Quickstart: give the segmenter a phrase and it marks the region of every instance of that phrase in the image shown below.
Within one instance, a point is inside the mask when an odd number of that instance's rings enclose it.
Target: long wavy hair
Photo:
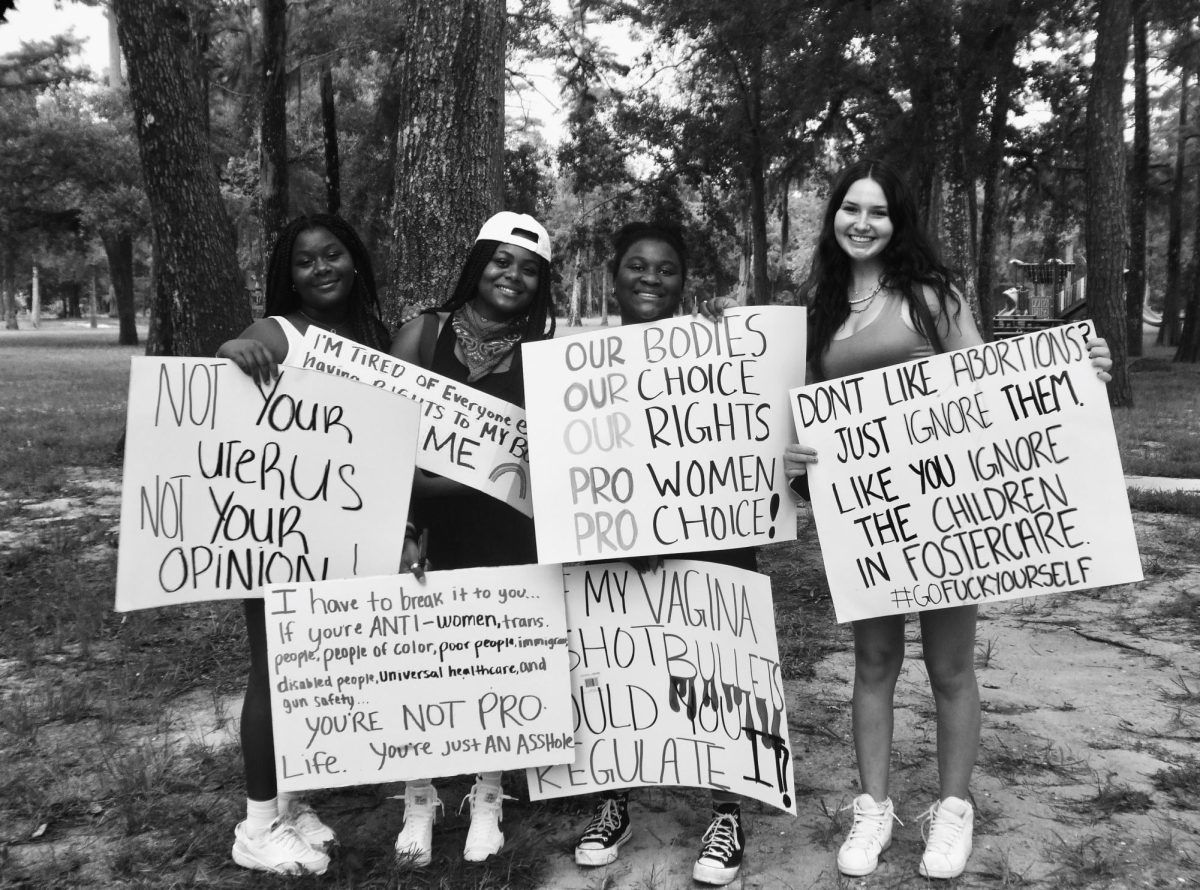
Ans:
[[[552,338],[556,329],[556,321],[552,310],[551,273],[550,263],[538,255],[538,288],[527,311],[526,320],[520,342],[529,342]],[[483,272],[493,257],[497,248],[504,242],[488,239],[476,241],[469,253],[452,294],[438,311],[451,312],[476,298]]]
[[[387,328],[379,318],[380,307],[373,268],[368,251],[353,228],[339,216],[331,214],[308,214],[293,219],[280,234],[272,251],[267,271],[265,299],[265,315],[285,315],[301,310],[300,297],[293,285],[291,265],[295,241],[302,232],[323,227],[336,237],[348,250],[354,262],[355,274],[349,298],[348,322],[354,341],[384,352],[388,350],[390,340]]]
[[[834,334],[851,314],[847,294],[851,285],[851,265],[848,257],[837,242],[834,225],[836,215],[850,187],[859,180],[870,179],[880,186],[885,196],[893,233],[881,255],[884,271],[881,279],[884,286],[899,291],[908,304],[914,325],[921,336],[931,340],[933,332],[926,331],[917,302],[926,300],[922,289],[927,286],[935,292],[940,308],[939,317],[957,317],[962,302],[954,290],[950,271],[944,266],[919,221],[912,193],[895,170],[879,160],[864,158],[841,172],[830,193],[809,274],[801,289],[809,303],[809,353],[817,367]]]

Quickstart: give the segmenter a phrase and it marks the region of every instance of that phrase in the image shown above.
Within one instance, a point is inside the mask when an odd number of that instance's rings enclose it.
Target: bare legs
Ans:
[[[974,650],[977,607],[967,606],[920,613],[924,659],[935,700],[937,715],[937,740],[941,798],[952,796],[965,799],[977,754],[980,731],[980,703],[974,668]],[[855,622],[855,678],[852,708],[855,747],[863,791],[879,802],[887,800],[893,727],[893,703],[895,687],[904,658],[904,616],[891,616]]]

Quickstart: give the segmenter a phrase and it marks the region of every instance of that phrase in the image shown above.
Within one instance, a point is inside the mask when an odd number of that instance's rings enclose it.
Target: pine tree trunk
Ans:
[[[113,233],[106,233],[101,237],[106,254],[119,321],[119,345],[138,345],[133,274],[133,246],[131,233],[127,230]]]
[[[569,299],[568,322],[568,327],[576,327],[581,325],[580,311],[581,289],[581,272],[580,253],[577,252],[574,259],[571,290]]]
[[[266,266],[276,239],[287,223],[289,199],[286,107],[287,85],[286,59],[287,55],[286,0],[259,0],[262,37],[262,98],[259,159],[260,165],[261,219],[264,234],[263,253],[264,282]]]
[[[1180,92],[1174,173],[1168,200],[1168,239],[1166,259],[1166,279],[1162,320],[1157,339],[1158,345],[1177,346],[1179,332],[1178,317],[1182,299],[1182,199],[1186,181],[1186,169],[1185,162],[1187,150],[1189,85],[1190,71],[1184,66],[1180,79]]]
[[[1144,297],[1146,286],[1147,197],[1149,178],[1150,150],[1149,97],[1147,77],[1147,0],[1138,0],[1134,10],[1133,34],[1134,60],[1134,137],[1129,188],[1130,196],[1130,251],[1126,299],[1126,315],[1129,356],[1134,357],[1142,355]]]
[[[3,307],[5,322],[5,329],[10,330],[19,330],[17,315],[18,310],[15,289],[15,250],[10,239],[0,252],[0,296],[3,300]]]
[[[405,303],[438,304],[450,293],[465,255],[483,221],[499,208],[502,196],[504,99],[505,6],[503,0],[417,0],[414,5],[413,27],[400,72],[400,120],[398,130],[394,205],[392,217],[393,247],[383,308],[384,322],[395,326]]]
[[[1019,35],[1016,19],[1020,12],[1021,3],[1009,3],[1008,18],[997,39],[996,56],[999,64],[989,125],[989,137],[984,157],[982,174],[983,186],[977,271],[980,330],[985,340],[993,340],[993,318],[997,309],[992,299],[997,277],[995,259],[997,232],[1003,191],[1000,178],[1004,175],[1004,156],[1013,85],[1017,78],[1016,54]]]
[[[232,227],[221,197],[204,125],[206,114],[186,0],[113,0],[127,72],[144,182],[159,250],[158,303],[167,313],[170,355],[212,356],[218,346],[248,325],[251,318],[238,267]]]
[[[340,167],[335,103],[331,71],[326,65],[321,74],[321,90],[323,133],[325,160],[325,175],[327,211],[331,214],[338,214],[341,203]]]
[[[1200,361],[1200,210],[1194,213],[1192,249],[1192,256],[1189,270],[1185,318],[1179,340],[1179,345],[1174,357],[1174,361],[1194,363]],[[1196,178],[1194,208],[1200,208],[1200,174]]]
[[[1133,402],[1128,370],[1127,330],[1125,321],[1124,274],[1127,243],[1127,208],[1125,164],[1123,90],[1131,21],[1131,0],[1099,0],[1095,59],[1088,94],[1086,129],[1087,154],[1086,173],[1088,200],[1086,229],[1088,310],[1099,331],[1108,341],[1113,360],[1113,380],[1109,387],[1110,403],[1114,406],[1131,406]]]

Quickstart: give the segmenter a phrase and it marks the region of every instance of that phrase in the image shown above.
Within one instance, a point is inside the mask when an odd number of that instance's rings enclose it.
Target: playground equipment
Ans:
[[[1070,299],[1071,277],[1076,264],[1055,259],[1039,263],[1027,263],[1017,259],[1010,260],[1010,265],[1017,280],[1017,284],[1000,293],[1007,303],[993,316],[993,330],[997,338],[1014,336],[1034,330],[1055,326],[1078,314],[1084,301]]]

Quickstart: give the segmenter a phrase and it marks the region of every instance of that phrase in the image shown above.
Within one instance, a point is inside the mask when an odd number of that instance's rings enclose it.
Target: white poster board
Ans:
[[[567,762],[574,758],[561,566],[513,566],[430,572],[421,584],[410,574],[271,588],[265,596],[275,752],[279,790],[292,791],[490,771]]]
[[[568,765],[532,768],[526,772],[531,800],[642,786],[673,785],[733,791],[795,814],[795,793],[783,684],[780,669],[769,578],[737,568],[691,560],[667,560],[656,573],[640,573],[621,562],[565,568],[576,757]]]
[[[693,316],[526,344],[523,355],[531,450],[536,456],[533,490],[539,562],[562,562],[728,549],[795,538],[795,509],[782,468],[782,450],[793,437],[786,392],[804,380],[806,316],[802,308],[775,306],[733,309],[717,323]]]
[[[410,495],[419,411],[415,404],[323,374],[284,368],[271,384],[261,387],[231,362],[214,358],[132,358],[125,446],[117,578],[116,610],[121,611],[199,601],[257,597],[265,585],[398,571]]]
[[[416,466],[464,484],[507,503],[528,517],[532,515],[525,410],[464,384],[310,325],[305,334],[305,352],[288,358],[288,365],[319,371],[367,384],[419,402],[422,409]]]
[[[819,459],[808,471],[812,503],[837,618],[843,621],[1069,591],[1142,580],[1142,571],[1105,386],[1097,377],[1084,344],[1094,334],[1090,321],[1055,328],[794,390],[792,394],[798,441],[816,447]]]

